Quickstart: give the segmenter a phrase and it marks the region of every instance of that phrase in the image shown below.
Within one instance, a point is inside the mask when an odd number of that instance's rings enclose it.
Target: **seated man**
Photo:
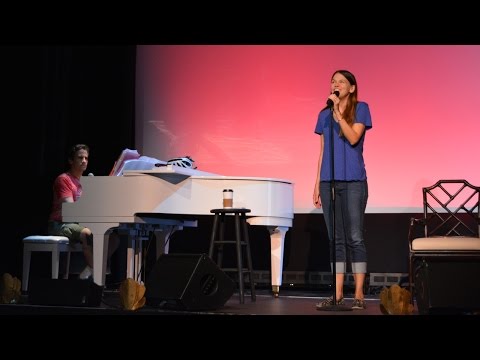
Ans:
[[[61,174],[55,179],[53,187],[53,197],[52,210],[49,219],[48,231],[50,235],[64,236],[68,237],[71,244],[81,243],[86,264],[84,270],[80,273],[79,278],[85,279],[93,275],[93,235],[90,229],[82,226],[77,223],[66,223],[62,222],[62,203],[67,202],[74,202],[78,200],[82,194],[82,186],[80,182],[83,173],[87,168],[89,157],[89,147],[84,144],[78,144],[72,147],[68,155],[69,170]],[[108,259],[119,246],[119,238],[117,233],[113,231],[110,236],[108,244]]]

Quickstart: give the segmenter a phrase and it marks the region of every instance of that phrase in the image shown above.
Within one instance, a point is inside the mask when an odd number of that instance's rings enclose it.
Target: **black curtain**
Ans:
[[[3,130],[2,154],[3,176],[2,197],[4,206],[2,228],[4,232],[0,249],[0,275],[7,272],[20,278],[22,265],[22,238],[29,235],[46,233],[52,197],[52,183],[55,177],[66,169],[66,156],[69,147],[77,143],[85,143],[91,147],[88,172],[98,175],[108,175],[116,159],[124,148],[135,148],[135,46],[0,46],[2,88],[4,101],[1,111]]]

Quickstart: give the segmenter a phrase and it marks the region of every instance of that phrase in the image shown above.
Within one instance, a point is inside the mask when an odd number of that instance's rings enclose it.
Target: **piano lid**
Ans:
[[[62,209],[63,221],[111,221],[132,219],[136,213],[190,214],[195,215],[211,215],[210,210],[223,206],[223,188],[234,189],[234,206],[252,209],[250,216],[261,216],[293,218],[293,184],[287,180],[263,178],[227,176],[208,176],[204,175],[194,176],[187,176],[184,172],[196,170],[173,167],[163,167],[157,170],[130,173],[126,176],[114,177],[110,176],[82,177],[83,196],[74,203],[62,203]]]
[[[176,165],[170,164],[163,164],[159,163],[155,165],[155,168],[146,170],[139,169],[131,170],[125,170],[123,173],[124,176],[149,175],[156,176],[172,183],[178,183],[184,180],[189,177],[194,176],[218,176],[215,174],[206,172],[188,168],[184,168]]]

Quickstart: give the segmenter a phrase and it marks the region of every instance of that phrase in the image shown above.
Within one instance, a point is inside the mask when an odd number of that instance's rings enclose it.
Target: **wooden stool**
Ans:
[[[252,301],[256,301],[251,255],[246,218],[245,214],[251,212],[251,209],[239,208],[221,208],[209,210],[211,213],[215,214],[214,219],[209,250],[209,256],[213,261],[213,256],[215,245],[218,249],[217,256],[217,264],[223,271],[238,272],[239,286],[240,304],[244,304],[244,273],[249,273],[251,296]],[[224,244],[236,244],[237,268],[222,268],[223,248]],[[225,240],[224,237],[226,214],[234,214],[235,218],[235,240]],[[242,245],[245,246],[247,261],[247,268],[243,268]],[[219,239],[216,240],[217,230],[219,223]],[[241,235],[243,231],[243,241]]]

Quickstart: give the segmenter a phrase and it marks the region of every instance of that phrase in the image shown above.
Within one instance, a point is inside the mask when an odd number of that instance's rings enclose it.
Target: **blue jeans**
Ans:
[[[336,273],[345,273],[346,267],[346,252],[348,248],[353,273],[366,273],[367,267],[367,255],[364,240],[364,217],[368,196],[368,185],[366,181],[335,181],[335,186],[334,190],[335,198],[335,225]],[[330,260],[334,258],[333,254],[332,231],[332,195],[331,182],[320,182],[320,195],[325,219],[330,240]]]

